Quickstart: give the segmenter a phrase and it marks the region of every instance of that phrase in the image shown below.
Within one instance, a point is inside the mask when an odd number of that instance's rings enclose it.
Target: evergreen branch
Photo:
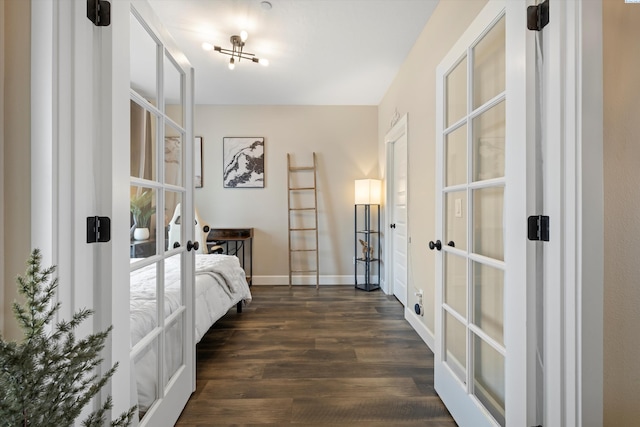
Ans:
[[[53,322],[61,305],[53,302],[58,284],[57,278],[51,279],[56,267],[41,269],[41,253],[36,248],[28,260],[25,275],[17,278],[18,291],[25,299],[24,304],[13,303],[13,311],[25,338],[21,343],[5,342],[0,335],[0,426],[14,427],[19,426],[72,426],[84,407],[91,402],[112,377],[117,369],[118,363],[101,375],[96,372],[104,360],[100,356],[105,347],[105,343],[112,328],[77,339],[73,331],[92,315],[94,311],[87,309],[78,310],[68,321],[61,321],[54,325],[53,331],[46,335],[47,326]],[[102,426],[107,412],[112,406],[110,395],[101,407],[89,415],[84,425]],[[129,426],[136,411],[135,406],[111,422],[111,426]]]

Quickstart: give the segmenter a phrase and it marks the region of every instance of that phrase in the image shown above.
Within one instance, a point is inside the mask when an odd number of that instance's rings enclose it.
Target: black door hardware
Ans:
[[[432,250],[437,249],[439,252],[442,248],[442,244],[440,240],[436,240],[435,244],[433,241],[430,241],[429,244],[429,248]]]

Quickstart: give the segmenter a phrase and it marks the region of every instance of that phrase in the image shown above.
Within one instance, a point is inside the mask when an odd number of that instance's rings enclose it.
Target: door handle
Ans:
[[[193,249],[198,250],[199,248],[199,242],[193,242],[189,240],[187,243],[187,251],[191,251]]]
[[[395,229],[396,228],[396,224],[394,223],[392,224],[390,224],[390,228]]]
[[[432,240],[431,242],[430,240],[429,245],[430,250],[432,250],[436,249],[441,252],[442,244],[440,240],[436,240],[435,244]]]

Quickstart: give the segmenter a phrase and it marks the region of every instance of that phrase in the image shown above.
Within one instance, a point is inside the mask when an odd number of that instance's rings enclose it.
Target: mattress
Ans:
[[[217,254],[196,254],[194,290],[195,298],[195,344],[199,342],[212,325],[240,301],[251,302],[251,294],[242,268],[237,257]],[[136,391],[138,407],[141,413],[145,412],[156,399],[157,355],[157,345],[148,346],[144,343],[145,350],[137,352],[136,345],[157,326],[156,283],[156,264],[152,265],[131,272],[130,286],[131,347],[135,355],[131,365]],[[164,315],[167,319],[182,306],[181,302],[179,257],[175,256],[165,260],[164,275],[165,280],[164,293]],[[165,337],[165,370],[168,380],[183,363],[182,357],[184,341],[181,332],[182,328],[178,321],[167,326]]]

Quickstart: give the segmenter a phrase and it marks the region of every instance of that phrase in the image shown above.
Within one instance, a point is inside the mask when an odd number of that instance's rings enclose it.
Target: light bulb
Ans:
[[[234,70],[235,66],[235,62],[233,56],[230,60],[230,61],[228,66],[230,70]]]
[[[248,35],[247,31],[243,30],[242,30],[240,34],[241,41],[244,42],[247,40],[248,36]]]
[[[258,62],[260,65],[264,66],[268,66],[269,64],[269,60],[264,58],[260,58]]]
[[[211,51],[213,49],[213,45],[207,42],[203,42],[205,43],[202,43],[202,48],[206,51]]]

